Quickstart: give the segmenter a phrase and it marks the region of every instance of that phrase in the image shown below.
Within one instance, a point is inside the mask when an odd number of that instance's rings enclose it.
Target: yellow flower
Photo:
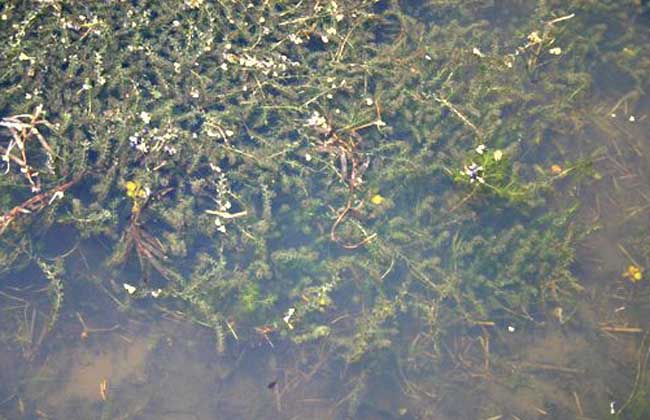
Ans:
[[[139,187],[138,183],[137,183],[133,181],[129,181],[125,182],[124,186],[127,192],[127,196],[131,196],[130,197],[135,195],[135,191],[140,188]]]
[[[376,205],[380,205],[384,202],[385,198],[379,194],[376,194],[372,196],[370,200],[372,204]]]
[[[629,265],[627,269],[623,274],[624,277],[627,278],[634,283],[643,279],[642,270],[638,266],[631,264],[633,265]]]
[[[531,32],[527,37],[528,40],[531,45],[538,44],[542,42],[542,39],[537,31],[533,31],[535,32]]]
[[[146,188],[143,188],[141,184],[137,181],[127,181],[124,185],[126,192],[127,197],[134,199],[139,198],[145,198],[148,196],[148,192]]]

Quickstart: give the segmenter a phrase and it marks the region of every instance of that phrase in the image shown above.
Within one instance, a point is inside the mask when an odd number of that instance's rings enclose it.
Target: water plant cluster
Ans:
[[[89,281],[115,298],[120,308],[173,311],[215,331],[216,353],[249,344],[306,346],[327,340],[346,364],[366,363],[379,355],[393,354],[408,373],[436,371],[447,357],[444,342],[460,335],[498,339],[499,332],[536,325],[570,311],[583,288],[574,273],[575,245],[585,232],[575,218],[577,207],[570,194],[557,196],[592,175],[588,157],[567,153],[558,140],[578,131],[586,117],[574,111],[590,91],[594,75],[592,66],[604,28],[592,22],[592,16],[635,8],[634,2],[496,2],[355,0],[314,2],[294,1],[189,0],[161,2],[7,2],[0,10],[0,95],[1,215],[0,274],[7,275],[36,265],[51,284],[53,315],[75,303],[63,299],[64,291]],[[643,84],[640,71],[644,53],[623,55],[631,83]],[[70,248],[53,252],[58,234],[73,238]],[[100,273],[66,275],[89,262]],[[508,8],[526,11],[511,19]],[[487,19],[502,23],[496,30]]]

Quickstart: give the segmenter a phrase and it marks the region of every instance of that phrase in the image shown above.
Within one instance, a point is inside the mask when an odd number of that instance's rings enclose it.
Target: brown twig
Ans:
[[[332,241],[340,244],[343,248],[350,249],[354,249],[364,245],[374,239],[377,235],[376,233],[366,236],[365,238],[358,242],[350,244],[342,243],[336,232],[338,226],[343,220],[351,209],[352,202],[352,198],[350,198],[347,203],[345,208],[339,213],[336,220],[332,226],[330,233],[330,237]]]
[[[623,333],[640,333],[644,332],[643,329],[634,327],[628,327],[606,326],[600,326],[601,330],[608,332]]]
[[[11,210],[5,213],[0,219],[0,236],[4,231],[20,214],[30,214],[41,210],[49,205],[58,197],[62,196],[62,194],[79,181],[81,177],[76,178],[48,191],[40,193],[22,203],[21,205],[16,206]]]
[[[581,369],[571,368],[543,363],[522,363],[520,367],[526,368],[532,370],[541,370],[554,371],[563,373],[576,374],[581,374],[585,371]]]
[[[342,181],[348,185],[348,189],[349,197],[345,207],[337,215],[336,219],[331,228],[330,233],[330,237],[332,241],[338,243],[343,247],[347,249],[354,249],[364,245],[376,237],[376,233],[367,236],[359,242],[353,243],[344,243],[338,236],[336,231],[341,222],[346,218],[352,208],[356,189],[363,183],[363,176],[370,163],[370,158],[363,159],[360,153],[356,150],[358,145],[363,138],[353,130],[350,133],[350,138],[346,139],[340,136],[328,124],[328,129],[326,133],[327,139],[320,145],[319,149],[328,153],[338,159],[340,163],[340,170],[339,175]],[[378,116],[380,111],[377,107]]]
[[[576,391],[573,391],[573,395],[576,406],[577,412],[580,417],[582,417],[585,415],[584,414],[580,399]]]
[[[4,127],[11,133],[12,138],[6,147],[0,147],[2,154],[2,159],[7,166],[5,173],[9,172],[11,162],[17,164],[31,186],[33,192],[39,192],[41,187],[37,171],[29,165],[27,153],[27,142],[34,138],[38,141],[51,160],[56,155],[44,137],[37,128],[42,125],[52,129],[52,125],[46,120],[40,117],[43,112],[43,106],[39,105],[32,114],[21,114],[3,118],[0,122],[0,126]],[[18,151],[18,157],[13,152],[16,148]]]
[[[109,328],[89,328],[84,319],[80,313],[76,312],[77,317],[82,326],[82,331],[80,334],[80,338],[83,340],[87,339],[91,333],[104,332],[110,332],[120,328],[120,324],[116,324]]]

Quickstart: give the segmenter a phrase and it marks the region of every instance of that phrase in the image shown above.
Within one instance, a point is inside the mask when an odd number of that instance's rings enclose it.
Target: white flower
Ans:
[[[289,308],[286,314],[283,318],[283,320],[287,325],[290,330],[291,330],[294,328],[290,321],[295,312],[295,308],[291,307],[293,308]]]
[[[460,171],[466,175],[470,178],[470,183],[478,182],[482,184],[486,182],[481,175],[482,170],[483,172],[483,167],[472,162],[469,166],[465,166],[464,171]]]
[[[327,121],[323,116],[322,117],[318,111],[313,111],[306,123],[307,126],[314,128],[327,128],[328,124],[327,125]]]
[[[131,295],[136,292],[137,288],[127,283],[123,283],[123,286],[126,291],[129,295]]]
[[[480,155],[482,155],[485,151],[488,148],[483,144],[479,144],[475,149],[476,152]]]
[[[289,40],[296,45],[302,44],[303,42],[302,38],[294,34],[290,34],[288,37]]]
[[[219,202],[219,205],[220,211],[225,212],[227,212],[231,207],[231,202],[229,201],[227,201],[224,203]]]
[[[562,53],[562,49],[559,47],[554,47],[549,50],[549,54],[554,55],[560,55]]]
[[[150,293],[152,297],[157,298],[159,297],[162,292],[162,288],[161,290],[160,288],[156,290],[152,290]]]
[[[217,231],[221,232],[222,233],[226,233],[226,228],[225,226],[219,217],[218,217],[216,218],[215,219],[215,224],[217,227]]]
[[[150,113],[143,111],[139,115],[144,124],[149,124],[151,120],[151,116]]]
[[[137,144],[135,147],[135,149],[145,154],[148,153],[149,149],[149,146],[145,143],[144,142]]]
[[[481,58],[483,58],[485,55],[481,52],[479,48],[475,47],[474,47],[472,51],[473,54]]]

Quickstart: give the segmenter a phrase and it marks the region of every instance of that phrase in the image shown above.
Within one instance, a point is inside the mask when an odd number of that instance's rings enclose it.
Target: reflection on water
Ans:
[[[647,68],[617,76],[614,65],[590,72],[595,82],[587,102],[574,109],[576,129],[539,135],[561,153],[553,166],[538,171],[560,176],[572,159],[589,158],[595,172],[586,183],[568,187],[551,205],[566,209],[568,198],[581,204],[576,217],[594,229],[580,241],[571,271],[581,282],[571,306],[555,304],[566,291],[549,282],[544,317],[523,308],[511,318],[475,319],[469,329],[451,321],[441,344],[426,339],[438,333],[406,314],[396,314],[401,329],[386,334],[401,345],[380,337],[371,345],[363,343],[375,356],[369,361],[339,355],[342,343],[328,340],[330,328],[353,329],[355,313],[366,315],[368,324],[381,317],[355,298],[335,317],[305,333],[304,345],[291,342],[293,311],[285,316],[283,328],[263,324],[251,315],[248,337],[232,319],[224,319],[216,341],[214,326],[188,315],[181,307],[163,308],[151,297],[127,308],[123,282],[141,285],[138,274],[129,271],[120,279],[100,268],[102,242],[74,244],[55,238],[44,239],[81,256],[69,275],[79,286],[64,291],[64,304],[55,325],[49,324],[58,302],[56,290],[30,267],[11,274],[0,286],[0,416],[9,419],[435,419],[555,419],[650,418],[650,387],[646,374],[650,351],[649,325],[650,304],[645,267],[649,267],[650,167],[646,162],[650,153],[650,97],[637,86],[647,87]],[[630,24],[638,36],[648,38],[647,18],[625,7],[618,16],[599,17],[593,25],[609,22],[610,36],[622,37]],[[402,5],[410,15],[438,23],[444,22],[450,9],[410,1]],[[327,288],[308,288],[306,279],[305,293],[291,297],[321,314],[331,303]],[[498,28],[530,9],[524,2],[509,1],[516,12],[487,8],[484,13]],[[249,287],[241,306],[274,305],[275,300],[257,287]],[[380,281],[399,282],[401,269],[391,265],[377,274]],[[396,42],[401,38],[392,17],[380,42]],[[435,97],[448,108],[449,118],[460,116],[473,130],[478,131],[450,101]],[[344,280],[363,287],[364,275],[350,270]],[[624,58],[639,54],[633,42],[620,47]],[[140,184],[126,189],[136,208]],[[432,300],[422,304],[434,319],[438,309]],[[380,205],[389,191],[373,194],[373,204]],[[338,215],[366,211],[360,206],[351,210],[351,203]],[[490,46],[486,44],[472,54],[482,59]],[[154,253],[151,240],[140,253]],[[291,238],[299,247],[303,231]],[[218,351],[223,338],[229,343],[224,352]],[[439,363],[445,368],[429,369],[431,363]],[[318,226],[325,237],[330,237],[326,227]],[[336,240],[337,219],[330,238]],[[141,286],[156,291],[155,283]],[[366,104],[380,110],[370,98]],[[481,182],[477,171],[471,181]],[[281,275],[296,275],[302,268]],[[461,200],[450,213],[466,203]],[[369,218],[380,218],[370,210]]]

